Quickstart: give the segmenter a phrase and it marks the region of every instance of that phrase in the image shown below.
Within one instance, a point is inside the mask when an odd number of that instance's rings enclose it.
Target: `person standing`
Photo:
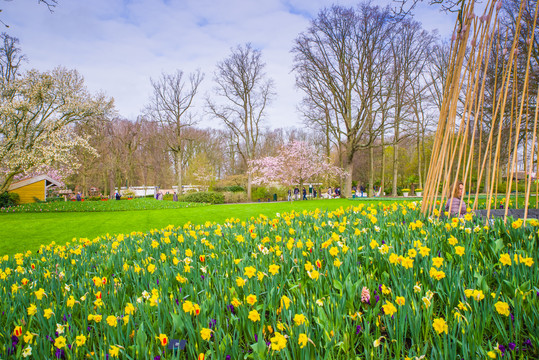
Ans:
[[[81,201],[82,199],[81,193],[79,192],[77,192],[76,197],[76,199],[77,201]]]
[[[177,202],[178,200],[178,196],[176,192],[174,192],[173,197],[173,201]]]
[[[294,196],[295,200],[298,200],[299,196],[299,188],[296,186],[294,189]]]
[[[302,192],[303,198],[301,199],[306,200],[307,200],[306,194],[307,194],[305,187],[303,187]]]
[[[449,216],[461,216],[465,215],[467,211],[467,207],[466,203],[463,199],[464,185],[462,181],[458,181],[453,185],[452,193],[448,199],[445,207],[445,211],[449,212]]]

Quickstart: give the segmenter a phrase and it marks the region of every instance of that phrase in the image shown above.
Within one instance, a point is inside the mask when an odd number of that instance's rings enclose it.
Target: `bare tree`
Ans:
[[[261,128],[267,106],[273,96],[273,81],[267,78],[264,69],[265,65],[261,57],[261,51],[254,48],[249,42],[244,46],[237,46],[229,57],[218,63],[214,78],[216,84],[215,93],[223,102],[218,102],[207,97],[207,107],[210,114],[214,117],[222,121],[231,132],[233,142],[244,163],[248,167],[249,162],[257,157],[257,148],[260,140]],[[251,200],[252,174],[247,168],[247,196]]]
[[[343,163],[346,173],[344,192],[348,197],[351,193],[353,168],[354,164],[353,159],[359,149],[369,147],[374,140],[376,134],[373,113],[376,109],[375,101],[377,89],[376,85],[380,80],[380,74],[384,67],[381,62],[389,33],[391,18],[388,10],[382,10],[363,3],[357,9],[334,6],[322,10],[307,30],[297,38],[292,51],[296,54],[294,68],[297,73],[296,82],[298,87],[306,93],[307,104],[314,104],[318,111],[310,118],[335,138],[339,148],[344,150]]]
[[[155,81],[151,80],[153,91],[147,110],[149,117],[154,121],[158,122],[167,132],[165,138],[168,149],[172,154],[175,167],[178,189],[178,193],[182,194],[182,185],[183,167],[185,163],[185,147],[188,140],[182,135],[185,128],[195,125],[196,121],[193,115],[190,111],[199,86],[205,75],[198,70],[190,75],[188,79],[185,79],[183,71],[178,70],[173,74],[162,74],[161,78]]]
[[[392,80],[394,84],[393,98],[394,116],[392,127],[393,131],[393,172],[392,193],[393,197],[397,195],[399,151],[399,144],[402,139],[402,132],[407,113],[414,112],[410,108],[410,103],[407,94],[410,87],[415,86],[421,80],[420,76],[426,67],[428,58],[429,50],[434,40],[433,35],[421,29],[420,23],[407,19],[403,19],[400,23],[392,42]]]

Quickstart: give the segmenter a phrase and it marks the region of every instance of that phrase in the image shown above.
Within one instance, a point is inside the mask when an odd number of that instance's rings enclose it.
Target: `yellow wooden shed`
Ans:
[[[40,175],[38,176],[19,181],[11,184],[7,192],[15,193],[19,194],[21,204],[28,203],[34,203],[36,198],[43,201],[46,200],[47,193],[49,189],[54,186],[62,186],[59,182],[46,175]]]

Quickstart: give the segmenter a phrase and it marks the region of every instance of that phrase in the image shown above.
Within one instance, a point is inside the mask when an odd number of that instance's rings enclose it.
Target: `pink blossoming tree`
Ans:
[[[250,162],[251,168],[254,175],[253,183],[260,184],[268,183],[274,181],[286,186],[299,185],[301,189],[304,183],[314,181],[326,176],[334,177],[342,177],[347,174],[340,168],[330,164],[330,160],[325,156],[318,154],[314,147],[305,142],[299,141],[294,141],[281,148],[275,157],[266,157],[254,160]]]

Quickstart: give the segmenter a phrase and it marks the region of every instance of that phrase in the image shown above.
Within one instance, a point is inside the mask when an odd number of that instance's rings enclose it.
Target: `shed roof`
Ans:
[[[46,175],[40,175],[34,177],[22,180],[11,184],[9,188],[9,190],[13,190],[19,188],[44,180],[45,180],[46,184],[44,185],[48,186],[52,185],[61,186],[61,184],[57,181]]]

